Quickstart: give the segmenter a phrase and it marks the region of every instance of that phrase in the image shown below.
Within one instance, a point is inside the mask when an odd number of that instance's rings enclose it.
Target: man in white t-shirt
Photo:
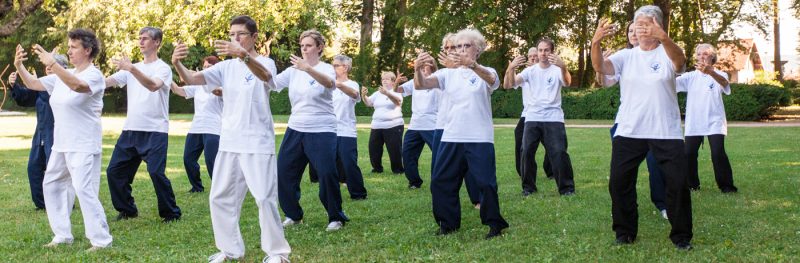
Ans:
[[[203,85],[207,89],[218,87],[222,88],[225,101],[222,112],[219,149],[216,158],[209,198],[212,225],[216,246],[220,251],[207,259],[213,263],[229,260],[241,259],[245,254],[245,247],[239,226],[242,203],[249,190],[255,200],[258,210],[261,248],[267,255],[263,261],[268,263],[287,262],[291,249],[285,238],[277,205],[277,170],[275,154],[275,139],[273,121],[269,103],[269,91],[275,87],[270,84],[276,70],[274,61],[258,54],[254,48],[258,33],[256,22],[248,16],[238,16],[231,19],[229,31],[230,41],[216,40],[215,47],[218,55],[234,57],[234,59],[226,60],[200,72],[189,71],[180,61],[188,55],[188,46],[179,42],[173,54],[172,61],[181,79],[190,85]]]
[[[724,148],[724,140],[727,134],[727,124],[725,110],[721,94],[729,95],[731,91],[727,74],[714,68],[717,59],[716,50],[710,44],[699,44],[696,48],[696,70],[679,76],[676,80],[678,92],[687,92],[685,130],[686,153],[688,157],[689,176],[688,180],[690,189],[700,189],[700,184],[698,173],[698,151],[703,141],[704,136],[708,137],[716,182],[719,189],[724,193],[734,193],[739,191],[734,184],[730,162]]]
[[[107,87],[127,86],[127,118],[121,134],[116,144],[107,169],[107,178],[113,206],[119,213],[115,220],[121,220],[138,217],[138,209],[133,199],[131,186],[134,177],[142,161],[147,162],[147,169],[154,186],[158,203],[159,215],[164,223],[180,219],[182,210],[177,206],[171,183],[165,173],[167,155],[169,122],[168,107],[170,85],[172,81],[172,72],[168,64],[158,58],[157,53],[162,42],[163,33],[159,28],[145,27],[139,31],[139,46],[145,60],[133,65],[126,56],[112,61],[120,71],[107,78],[105,82]]]
[[[78,197],[85,227],[85,234],[92,246],[87,252],[93,251],[111,246],[112,241],[104,210],[98,196],[101,175],[102,135],[101,121],[100,117],[103,105],[104,84],[102,72],[93,65],[92,61],[99,52],[99,42],[93,32],[82,29],[76,29],[68,32],[68,53],[73,69],[66,69],[56,63],[52,53],[45,51],[40,45],[34,45],[34,50],[45,67],[52,69],[53,74],[38,79],[29,72],[22,62],[27,60],[27,54],[21,46],[17,46],[14,65],[20,77],[29,89],[48,92],[50,96],[49,102],[53,110],[54,124],[54,142],[42,185],[47,215],[54,238],[45,247],[54,247],[72,244],[74,240],[71,229],[70,217],[74,202],[73,195]]]
[[[204,87],[199,85],[193,85],[181,87],[173,82],[170,89],[176,94],[189,99],[194,99],[194,114],[191,127],[187,134],[184,149],[183,160],[185,169],[191,186],[190,193],[197,193],[205,191],[200,176],[200,168],[198,161],[201,153],[204,153],[206,166],[210,178],[213,178],[214,163],[219,145],[219,133],[221,125],[221,115],[223,102],[221,97],[214,94]],[[203,59],[203,69],[207,69],[220,61],[216,56],[208,56]]]
[[[522,87],[529,91],[522,94],[530,97],[526,99],[530,104],[526,110],[524,133],[521,148],[521,165],[523,196],[527,196],[537,191],[535,180],[535,153],[540,142],[544,145],[548,158],[551,162],[559,194],[566,196],[573,195],[575,191],[571,161],[567,150],[568,146],[563,111],[561,107],[561,88],[570,84],[571,77],[563,61],[560,57],[554,54],[554,41],[545,38],[538,41],[537,48],[539,62],[536,66],[528,67],[519,74],[515,74],[515,69],[523,64],[526,57],[518,56],[509,65],[506,71],[504,86],[511,87],[526,84]]]
[[[421,52],[415,62],[415,73],[414,80],[416,89],[426,89],[437,88],[442,90],[442,97],[450,100],[450,115],[446,122],[440,145],[437,150],[439,155],[434,166],[434,171],[431,177],[431,189],[434,218],[439,228],[436,235],[447,235],[459,229],[461,222],[461,212],[459,198],[459,191],[464,175],[472,177],[480,193],[480,215],[482,224],[490,226],[485,238],[490,239],[501,235],[508,224],[501,215],[497,191],[496,174],[496,164],[494,146],[494,128],[492,122],[491,95],[499,86],[500,81],[495,70],[478,64],[477,59],[486,47],[486,39],[475,29],[463,29],[455,36],[454,43],[458,54],[449,56],[457,67],[441,69],[427,77],[422,76],[422,67],[435,64],[434,60],[427,52]]]
[[[300,181],[306,165],[310,164],[319,176],[319,198],[328,214],[328,222],[327,231],[335,231],[340,229],[348,219],[342,209],[341,195],[336,166],[337,120],[333,106],[332,93],[338,87],[335,85],[336,73],[330,64],[319,60],[325,46],[325,38],[315,30],[309,30],[302,33],[299,39],[302,57],[291,56],[292,67],[288,68],[273,78],[276,92],[287,88],[292,108],[287,128],[282,141],[278,158],[278,194],[281,207],[286,217],[283,223],[284,227],[302,223],[304,213],[299,201],[300,197]]]
[[[416,90],[414,87],[414,81],[410,80],[396,87],[396,92],[400,93],[405,97],[412,96],[412,115],[408,129],[403,137],[402,154],[403,165],[406,177],[409,181],[408,188],[413,189],[420,188],[423,182],[419,174],[418,161],[424,145],[428,145],[429,149],[433,149],[432,144],[436,124],[439,101],[441,94],[441,89],[432,89]],[[436,67],[425,65],[422,70],[422,76],[427,77],[435,71]]]
[[[616,244],[633,244],[638,234],[638,207],[636,199],[636,183],[637,171],[648,151],[652,152],[664,172],[666,183],[666,202],[668,219],[672,227],[669,237],[678,250],[692,250],[691,240],[693,236],[691,198],[687,180],[687,159],[685,155],[680,116],[676,93],[675,78],[687,59],[680,47],[671,40],[662,28],[663,14],[657,6],[650,5],[639,8],[634,17],[636,35],[640,45],[624,52],[618,52],[608,58],[603,58],[601,44],[603,39],[616,31],[616,27],[606,19],[601,19],[593,38],[591,55],[594,70],[605,75],[620,75],[620,89],[622,100],[619,109],[618,125],[613,138],[609,188],[612,204],[612,228],[616,235]]]

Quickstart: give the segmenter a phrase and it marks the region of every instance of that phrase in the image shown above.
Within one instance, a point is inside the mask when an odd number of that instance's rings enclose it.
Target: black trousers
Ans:
[[[521,169],[520,165],[529,165],[529,163],[521,163],[521,152],[522,140],[524,133],[525,117],[521,117],[518,122],[516,126],[514,131],[515,141],[515,146],[514,150],[515,154],[515,167],[517,172],[520,177],[522,177]],[[553,173],[551,164],[545,151],[545,156],[543,160],[543,168],[545,173],[548,178],[553,178]],[[533,168],[529,167],[528,170],[534,174],[529,176],[535,176],[537,172],[535,162],[535,156],[529,156],[530,160],[533,160]],[[529,187],[523,184],[523,189],[528,189]]]
[[[555,178],[559,193],[562,194],[575,191],[571,161],[567,149],[568,147],[564,123],[558,122],[539,122],[527,121],[525,124],[521,153],[521,167],[523,191],[537,192],[535,172],[536,165],[533,159],[537,150],[539,143],[543,144],[548,155],[546,158],[552,162]]]
[[[403,173],[404,171],[402,160],[402,142],[404,125],[399,125],[394,127],[386,129],[371,129],[370,136],[368,143],[368,148],[370,160],[374,172],[383,172],[382,160],[384,143],[388,151],[391,167],[393,173]]]
[[[730,162],[724,147],[724,141],[725,135],[717,134],[707,136],[711,150],[711,156],[716,182],[719,189],[723,192],[737,192],[738,190],[734,185],[731,166]],[[689,187],[693,189],[698,189],[700,185],[698,173],[698,151],[704,140],[703,136],[685,136],[685,151],[688,158],[688,167],[689,175],[688,179]]]
[[[685,155],[683,140],[675,139],[639,139],[616,136],[613,140],[609,190],[612,201],[612,227],[618,238],[624,236],[635,238],[638,233],[638,208],[636,190],[637,171],[640,164],[645,158],[648,151],[652,152],[664,172],[666,183],[666,204],[669,221],[672,227],[670,238],[674,244],[683,241],[689,242],[692,238],[692,210],[690,193],[687,181],[688,173],[687,159]]]

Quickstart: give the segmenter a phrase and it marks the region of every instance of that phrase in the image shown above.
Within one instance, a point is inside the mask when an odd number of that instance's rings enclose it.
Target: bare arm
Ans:
[[[422,70],[424,66],[432,64],[436,64],[435,60],[429,54],[425,52],[421,52],[415,62],[414,67],[414,83],[415,89],[421,90],[422,89],[427,89],[438,88],[439,83],[437,78],[435,76],[431,75],[427,77],[423,77]]]
[[[397,106],[401,106],[402,102],[401,97],[395,95],[390,92],[389,91],[382,88],[379,91],[390,99],[390,101]]]
[[[591,47],[591,57],[593,69],[598,72],[604,75],[615,75],[615,70],[613,65],[609,59],[604,58],[601,45],[603,38],[604,38],[613,34],[615,30],[613,25],[606,18],[600,19],[600,21],[593,37]]]
[[[204,76],[202,72],[198,72],[192,71],[186,68],[180,61],[188,56],[188,47],[182,43],[178,43],[173,53],[172,58],[172,62],[176,70],[181,79],[188,85],[205,85],[206,83]]]
[[[18,72],[18,76],[23,82],[28,89],[39,91],[44,91],[46,90],[44,86],[39,79],[31,74],[28,70],[22,63],[27,60],[27,54],[22,47],[18,43],[16,50],[14,65]]]
[[[171,88],[172,92],[182,97],[186,98],[187,96],[187,95],[184,88],[177,85],[176,83],[172,82],[171,84]]]
[[[395,86],[394,91],[395,92],[402,94],[405,92],[404,88],[402,87],[400,83],[408,81],[407,80],[407,78],[401,73],[400,73],[398,69],[394,83]]]
[[[517,86],[523,81],[521,77],[517,76],[516,72],[516,68],[522,66],[525,61],[525,57],[521,56],[518,56],[512,60],[509,64],[506,70],[502,87],[505,89],[511,89]]]
[[[164,85],[164,81],[157,78],[152,78],[147,76],[132,64],[130,60],[126,55],[121,58],[112,60],[118,69],[123,70],[130,72],[133,77],[145,88],[152,92],[158,91]],[[106,86],[113,86],[117,84],[115,80],[113,85],[109,85],[108,79],[106,82]]]
[[[68,71],[56,63],[55,65],[51,66],[51,69],[54,74],[59,77],[64,84],[69,88],[76,92],[83,93],[90,93],[91,91],[90,87],[87,83]]]
[[[314,80],[318,82],[326,88],[336,88],[335,81],[324,74],[318,71],[308,64],[303,58],[293,55],[291,55],[290,58],[291,62],[297,69],[305,72],[311,76]]]
[[[342,82],[336,81],[336,87],[345,94],[353,99],[357,99],[358,97],[358,91],[344,84],[344,82]]]
[[[368,94],[368,90],[367,87],[362,87],[361,92],[362,98],[363,98],[362,100],[367,107],[373,107],[373,105],[369,98]]]

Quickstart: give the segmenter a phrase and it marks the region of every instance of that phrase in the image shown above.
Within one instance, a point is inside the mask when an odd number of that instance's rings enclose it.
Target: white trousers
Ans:
[[[231,257],[238,258],[244,256],[245,248],[239,227],[240,213],[243,201],[248,190],[254,198],[259,210],[259,223],[261,231],[261,248],[269,257],[282,256],[288,258],[291,249],[285,237],[277,204],[278,200],[277,189],[277,163],[275,155],[265,154],[236,153],[219,151],[216,157],[209,199],[213,231],[217,248]]]
[[[74,197],[77,196],[83,216],[86,236],[94,247],[107,247],[111,245],[112,241],[104,209],[98,197],[100,180],[101,158],[101,153],[94,154],[78,152],[62,152],[52,151],[43,180],[43,189],[47,215],[52,230],[54,234],[53,242],[69,242],[73,240],[70,217],[74,202]]]

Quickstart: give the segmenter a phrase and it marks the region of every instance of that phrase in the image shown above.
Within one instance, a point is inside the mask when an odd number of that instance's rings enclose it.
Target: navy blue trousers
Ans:
[[[461,218],[461,212],[459,198],[459,193],[464,176],[471,177],[480,193],[480,215],[482,224],[501,229],[508,227],[508,223],[501,216],[498,197],[498,189],[496,179],[496,166],[494,146],[492,143],[461,143],[441,142],[438,146],[438,155],[434,172],[431,177],[431,183],[432,203],[434,218],[441,229],[452,230],[460,228]]]
[[[338,173],[338,178],[339,182],[346,183],[351,199],[365,199],[367,196],[367,191],[364,185],[363,176],[357,162],[358,157],[357,144],[357,138],[337,136],[337,152],[336,165]],[[309,174],[312,182],[318,182],[318,178],[317,171],[311,166],[309,166]]]
[[[50,155],[51,148],[37,141],[34,141],[30,153],[27,168],[29,182],[33,204],[38,208],[45,208],[45,205],[43,191],[43,183],[44,175]]]
[[[661,211],[666,209],[666,204],[665,197],[666,199],[665,178],[664,173],[659,166],[658,162],[652,152],[653,151],[648,151],[645,159],[647,165],[649,176],[650,196],[652,204],[653,203],[657,210]],[[612,140],[618,125],[615,122],[610,131]],[[691,182],[691,177],[689,179]]]
[[[278,192],[280,206],[286,216],[296,221],[303,219],[304,212],[299,202],[301,195],[300,182],[306,166],[310,164],[317,172],[319,180],[319,199],[327,211],[329,222],[336,221],[345,222],[349,220],[342,210],[342,199],[337,178],[336,159],[337,137],[334,132],[311,133],[299,132],[287,127],[280,149],[278,157]]]
[[[467,169],[464,176],[464,183],[469,197],[472,204],[480,204],[480,192],[476,185],[477,184],[472,177],[468,175],[471,171]],[[439,154],[438,147],[441,143],[441,138],[443,134],[443,130],[439,129],[434,130],[433,142],[431,147],[432,151],[432,159],[431,172],[432,176],[435,169],[436,161]]]
[[[213,177],[213,171],[215,159],[218,151],[220,136],[215,134],[199,134],[189,133],[186,137],[183,159],[184,166],[189,180],[189,182],[192,187],[191,191],[204,191],[200,174],[200,166],[198,163],[201,153],[204,153],[206,167],[210,178]]]
[[[116,143],[107,171],[107,178],[112,201],[114,208],[121,213],[128,215],[138,215],[138,211],[133,198],[131,185],[142,161],[147,162],[147,170],[154,186],[158,202],[158,208],[160,217],[167,219],[181,218],[181,211],[176,202],[170,180],[166,177],[165,172],[168,142],[168,137],[166,133],[155,132],[133,131],[124,130]]]
[[[422,185],[423,181],[419,175],[418,162],[422,151],[426,143],[430,149],[433,149],[432,143],[433,144],[434,130],[407,130],[404,136],[402,148],[402,153],[403,165],[405,169],[405,174],[410,186],[420,187]]]

